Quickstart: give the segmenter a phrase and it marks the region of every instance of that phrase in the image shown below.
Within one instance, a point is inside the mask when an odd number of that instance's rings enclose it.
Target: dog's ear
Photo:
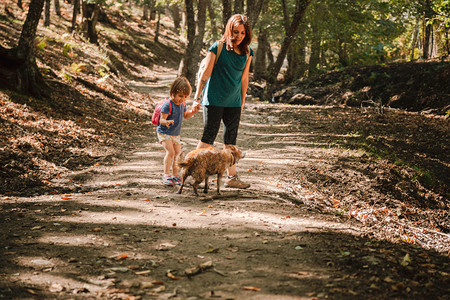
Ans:
[[[236,164],[237,163],[236,154],[236,153],[232,151],[231,153],[231,157],[232,157],[230,166],[232,166]]]

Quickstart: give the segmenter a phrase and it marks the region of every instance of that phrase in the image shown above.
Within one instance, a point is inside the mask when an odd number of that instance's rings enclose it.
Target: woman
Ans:
[[[202,137],[197,148],[207,148],[213,145],[220,127],[220,123],[223,122],[223,132],[224,148],[228,148],[232,145],[236,145],[240,117],[244,107],[246,94],[249,81],[249,70],[253,53],[252,49],[249,46],[252,37],[251,31],[247,17],[240,14],[235,14],[229,19],[226,26],[224,34],[221,39],[210,47],[206,59],[206,67],[199,76],[200,80],[197,84],[197,89],[195,95],[194,105],[199,105],[200,95],[202,97],[204,128]],[[237,175],[236,165],[232,165],[227,171],[229,180],[225,183],[225,187],[242,188],[247,188],[251,185],[240,181]],[[217,61],[215,61],[219,43],[223,43],[223,49],[219,54]]]

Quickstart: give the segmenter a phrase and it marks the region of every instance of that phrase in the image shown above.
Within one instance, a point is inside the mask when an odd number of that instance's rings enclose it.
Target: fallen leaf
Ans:
[[[50,286],[49,291],[53,293],[58,292],[60,292],[64,290],[64,287],[61,285],[57,283],[54,283]]]
[[[128,256],[128,254],[120,254],[122,255],[118,255],[116,258],[117,260],[121,260],[127,258]]]
[[[243,290],[254,291],[260,291],[261,289],[257,287],[251,286],[243,286]]]
[[[109,269],[112,270],[114,272],[125,273],[129,271],[130,270],[126,267],[114,267]]]
[[[92,229],[91,230],[91,231],[95,232],[99,232],[103,229],[101,227],[97,227]]]
[[[137,275],[146,275],[150,273],[152,271],[150,270],[147,270],[143,271],[138,271],[134,273]]]
[[[33,295],[37,295],[39,294],[35,291],[31,289],[27,289],[26,291],[31,294]]]
[[[209,248],[204,252],[207,253],[217,253],[219,252],[219,248],[215,248],[211,247]]]
[[[168,277],[173,280],[180,280],[181,278],[176,276],[170,271],[169,271],[166,273],[167,277]]]
[[[407,253],[403,258],[401,264],[403,266],[407,266],[411,263],[411,259],[409,253]]]
[[[151,282],[142,282],[141,281],[140,286],[141,289],[152,288],[154,287],[154,284]]]
[[[164,285],[161,286],[152,290],[153,292],[158,293],[165,291],[165,289],[166,289]]]

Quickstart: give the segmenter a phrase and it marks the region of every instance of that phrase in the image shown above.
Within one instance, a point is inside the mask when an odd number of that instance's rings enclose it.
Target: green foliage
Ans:
[[[106,65],[101,65],[97,67],[97,71],[98,73],[101,77],[105,77],[109,75],[110,68]]]
[[[72,82],[72,75],[71,75],[67,72],[65,66],[61,71],[61,76],[62,74],[63,79],[70,83]]]
[[[46,39],[42,39],[38,44],[37,47],[39,51],[43,51],[43,50],[47,45],[46,41],[44,40]]]
[[[369,82],[372,84],[376,83],[380,78],[390,78],[390,75],[385,72],[381,73],[375,72],[371,72],[371,74],[369,78]]]
[[[70,67],[71,70],[75,73],[81,73],[81,72],[86,70],[87,66],[87,64],[83,63],[72,63]]]
[[[420,171],[419,178],[419,180],[424,186],[429,187],[433,187],[436,183],[436,181],[431,171]]]
[[[71,53],[73,47],[71,43],[65,43],[63,47],[62,52],[64,56],[69,57],[69,53]]]
[[[85,0],[83,1],[87,4],[103,4],[107,2],[106,0]]]

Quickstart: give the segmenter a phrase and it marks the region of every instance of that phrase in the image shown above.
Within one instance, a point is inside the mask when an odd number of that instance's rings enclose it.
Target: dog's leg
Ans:
[[[195,182],[193,184],[194,194],[195,192],[196,196],[199,196],[198,191],[198,187],[201,182],[202,182],[202,178],[195,177],[194,180],[195,178]]]
[[[205,181],[204,192],[205,194],[208,193],[208,182],[209,176],[205,176]]]
[[[184,173],[181,179],[182,181],[182,183],[177,193],[180,194],[181,194],[184,186],[185,181],[188,176],[188,175]]]
[[[219,173],[217,175],[217,194],[220,195],[220,190],[221,182],[223,174]]]

